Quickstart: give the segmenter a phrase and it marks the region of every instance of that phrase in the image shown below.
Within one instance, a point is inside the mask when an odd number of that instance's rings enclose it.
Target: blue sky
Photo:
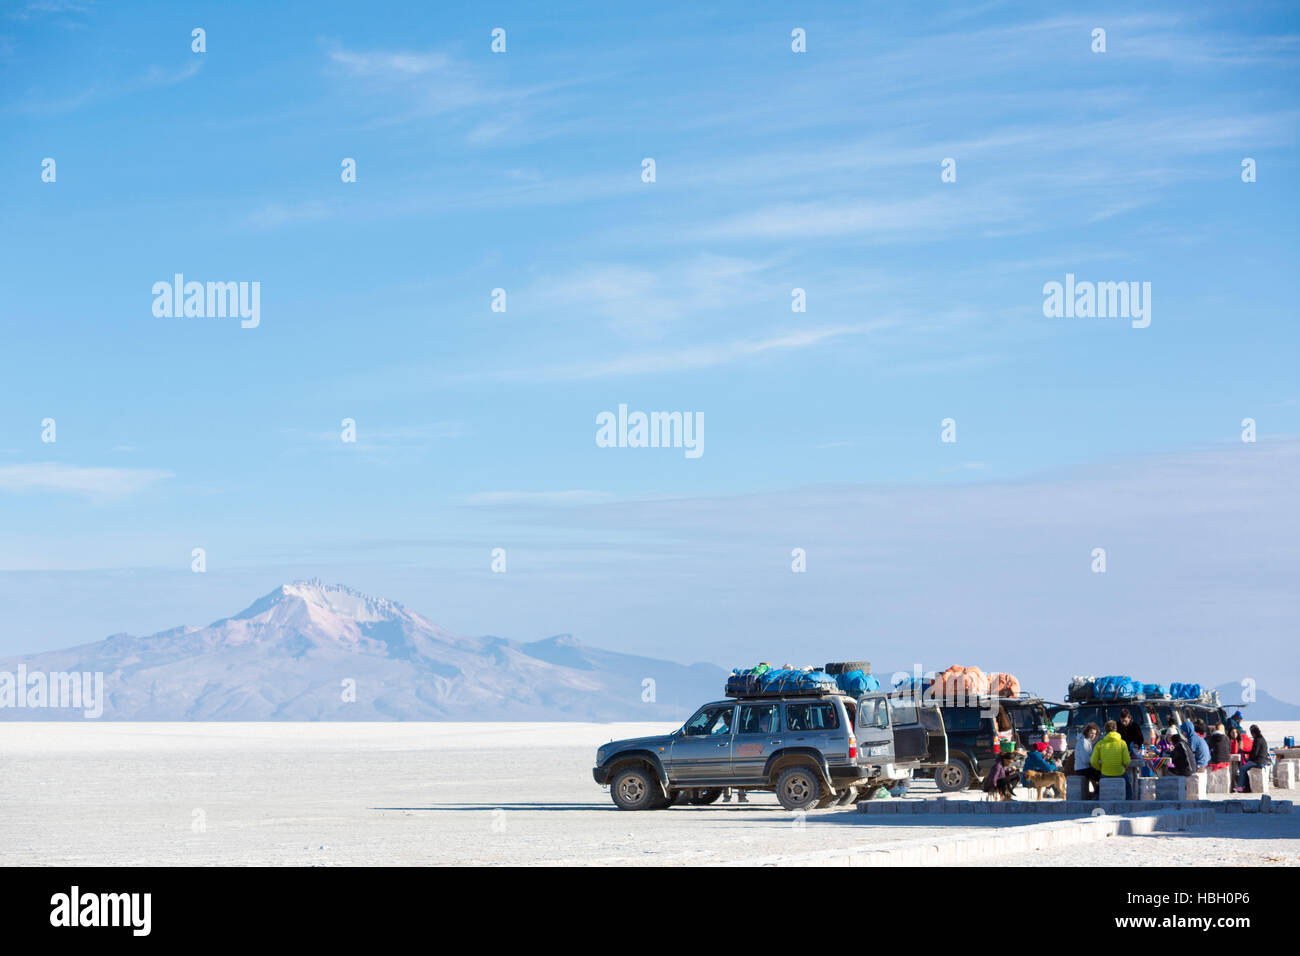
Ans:
[[[1191,11],[1175,4],[1054,11],[1033,4],[874,5],[668,4],[619,12],[606,5],[222,4],[13,2],[0,17],[3,378],[0,383],[0,653],[36,650],[222,617],[289,578],[319,575],[402,601],[453,630],[531,639],[566,630],[598,646],[721,664],[850,653],[893,665],[968,663],[1022,671],[1050,687],[1078,669],[1158,668],[1175,646],[1197,659],[1194,679],[1234,680],[1244,655],[1282,698],[1295,681],[1300,333],[1297,329],[1297,13],[1286,3]],[[194,280],[261,282],[261,324],[153,316],[151,286],[179,271]],[[706,452],[596,447],[595,416],[618,407],[702,412]],[[1042,286],[1065,277],[1152,283],[1152,321],[1044,318]],[[1107,574],[1089,571],[1091,548],[1108,548]],[[791,548],[808,549],[808,573],[790,572]],[[191,548],[207,549],[208,573],[190,573]],[[507,548],[508,572],[490,573],[492,547]],[[356,158],[357,183],[340,182],[342,158]],[[358,442],[340,442],[341,419],[356,419]],[[1257,420],[1258,442],[1239,440],[1244,417]],[[492,28],[506,29],[506,53],[490,52]],[[206,29],[207,52],[190,51],[192,28]],[[507,290],[507,312],[489,310],[492,289]],[[938,440],[946,417],[957,420],[957,443]],[[807,312],[790,311],[793,287],[806,289]],[[957,182],[940,182],[943,158],[956,159]],[[793,28],[807,31],[807,53],[790,51]],[[1242,183],[1242,158],[1257,161],[1258,181]],[[45,417],[57,420],[57,442],[40,441]],[[57,181],[41,182],[43,158],[56,159]],[[656,159],[656,182],[641,181],[643,158]],[[1106,53],[1091,51],[1095,27],[1106,29]]]

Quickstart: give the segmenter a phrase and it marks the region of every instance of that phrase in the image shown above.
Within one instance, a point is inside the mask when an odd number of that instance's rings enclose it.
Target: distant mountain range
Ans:
[[[142,638],[120,633],[95,643],[0,661],[0,720],[81,720],[82,712],[52,707],[17,707],[5,702],[4,674],[103,673],[103,719],[153,721],[382,721],[397,720],[544,721],[683,720],[698,704],[721,695],[726,673],[712,664],[685,665],[588,647],[566,634],[526,644],[494,637],[467,638],[454,635],[395,602],[311,580],[281,586],[236,615],[204,627],[182,626]]]
[[[528,643],[493,637],[466,638],[451,633],[397,603],[312,579],[283,585],[235,615],[204,627],[182,626],[145,637],[117,634],[95,643],[0,661],[0,720],[78,720],[86,708],[14,706],[12,698],[32,675],[101,673],[103,720],[178,721],[387,721],[446,720],[469,721],[680,721],[703,702],[721,697],[726,673],[712,664],[686,665],[589,647],[566,634]],[[1261,692],[1245,711],[1249,720],[1300,721],[1300,708]],[[1241,701],[1242,687],[1234,683],[1217,687],[1225,705]]]
[[[1276,698],[1263,691],[1255,690],[1255,700],[1242,708],[1247,723],[1251,721],[1300,721],[1300,706]],[[1240,683],[1229,683],[1217,687],[1221,702],[1232,712],[1232,706],[1242,702],[1243,692]]]

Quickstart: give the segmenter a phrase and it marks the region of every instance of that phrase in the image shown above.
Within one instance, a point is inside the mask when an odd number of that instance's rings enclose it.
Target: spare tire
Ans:
[[[866,661],[844,661],[842,662],[828,662],[824,669],[826,673],[833,676],[843,673],[849,673],[855,671],[860,670],[867,674],[871,673],[870,663]]]

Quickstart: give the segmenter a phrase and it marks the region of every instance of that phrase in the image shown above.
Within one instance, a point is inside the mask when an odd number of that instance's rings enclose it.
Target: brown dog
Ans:
[[[1066,799],[1066,775],[1060,772],[1027,771],[1024,775],[1026,785],[1035,788],[1036,798],[1041,800],[1043,790],[1047,788],[1053,788],[1061,799]]]

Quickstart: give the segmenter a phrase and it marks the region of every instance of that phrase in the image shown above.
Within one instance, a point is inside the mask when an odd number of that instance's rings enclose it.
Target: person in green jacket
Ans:
[[[1126,800],[1133,799],[1132,784],[1125,772],[1131,761],[1129,746],[1120,735],[1116,721],[1107,721],[1105,725],[1105,735],[1097,742],[1092,751],[1091,764],[1093,768],[1099,770],[1102,776],[1111,778],[1122,777],[1125,783]]]

